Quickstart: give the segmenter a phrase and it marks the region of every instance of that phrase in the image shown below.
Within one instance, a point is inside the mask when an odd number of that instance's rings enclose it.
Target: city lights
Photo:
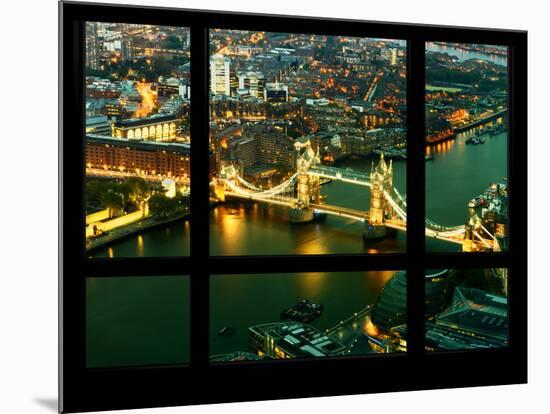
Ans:
[[[173,225],[189,219],[190,149],[190,51],[190,33],[188,28],[112,23],[87,22],[86,27],[86,81],[85,85],[86,105],[86,247],[90,257],[147,256],[167,256],[169,252],[150,251],[154,245],[144,231],[151,228]],[[183,250],[178,250],[178,255],[189,254],[189,233],[187,227],[178,226]],[[97,211],[109,211],[108,215],[97,221],[88,220],[88,217],[99,217]],[[138,248],[125,248],[136,239]]]

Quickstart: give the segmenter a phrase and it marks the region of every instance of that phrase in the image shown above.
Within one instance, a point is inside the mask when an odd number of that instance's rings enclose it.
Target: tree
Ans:
[[[164,42],[164,48],[169,49],[182,49],[183,45],[183,43],[180,38],[174,35],[169,35]]]
[[[188,195],[184,195],[180,193],[177,193],[173,199],[172,198],[174,205],[175,210],[179,211],[183,211],[187,208],[189,203],[189,199]]]
[[[170,215],[173,209],[173,204],[172,200],[167,197],[162,193],[155,193],[148,199],[149,210],[152,215],[158,216],[162,218],[166,217]]]
[[[100,200],[103,205],[110,210],[123,209],[124,205],[124,201],[122,195],[113,191],[104,191],[100,196]]]
[[[176,213],[185,211],[188,204],[188,197],[178,193],[175,197],[171,198],[166,197],[165,193],[157,192],[150,197],[148,201],[149,210],[151,214],[159,217],[164,218]]]
[[[128,188],[129,192],[129,199],[133,202],[139,205],[149,197],[151,193],[151,187],[149,183],[140,177],[130,177],[126,179],[125,183]]]
[[[172,64],[171,64],[163,57],[157,57],[153,59],[152,66],[153,72],[155,75],[155,80],[160,75],[170,75],[170,74],[174,68]]]
[[[98,180],[88,180],[86,183],[86,196],[87,202],[100,203],[101,201],[101,194],[103,193],[104,187],[103,183]]]

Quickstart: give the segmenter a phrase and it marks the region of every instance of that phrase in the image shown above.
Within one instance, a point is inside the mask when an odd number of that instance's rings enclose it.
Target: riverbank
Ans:
[[[439,139],[434,139],[432,140],[426,139],[426,144],[432,146],[448,140],[452,140],[456,139],[457,135],[466,132],[470,130],[495,121],[502,117],[507,117],[507,110],[506,108],[497,112],[478,120],[472,122],[466,125],[461,126],[453,128],[453,133],[443,137]]]
[[[192,214],[188,212],[182,212],[161,220],[153,217],[147,218],[138,222],[110,232],[109,234],[87,241],[86,248],[87,253],[113,242],[118,241],[141,232],[161,226],[172,223],[179,220],[189,220]]]

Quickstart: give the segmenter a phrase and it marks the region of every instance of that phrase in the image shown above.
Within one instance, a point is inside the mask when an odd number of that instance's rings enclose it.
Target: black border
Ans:
[[[527,39],[527,32],[495,29],[482,29],[252,14],[86,3],[60,2],[60,100],[59,262],[60,304],[60,411],[69,412],[320,396],[521,383],[527,382]],[[408,204],[410,211],[424,212],[425,208],[425,182],[413,179],[424,172],[424,130],[424,45],[426,41],[471,42],[509,46],[510,88],[509,143],[510,248],[507,252],[458,254],[424,252],[424,214],[409,215],[406,253],[371,256],[360,255],[209,257],[208,230],[208,27],[345,35],[406,39],[408,43],[407,116],[408,152],[407,174]],[[83,107],[83,21],[115,21],[191,27],[191,78],[194,92],[191,107],[192,162],[191,233],[199,236],[191,238],[191,257],[86,260],[84,248],[83,183],[84,172]],[[293,360],[282,363],[261,364],[208,365],[209,274],[278,272],[385,269],[403,268],[408,270],[408,353],[388,356],[313,360]],[[191,362],[186,366],[85,370],[84,289],[85,276],[175,275],[191,274]],[[429,354],[424,352],[424,268],[461,268],[506,267],[510,269],[509,290],[510,343],[506,349]],[[330,373],[338,374],[338,381],[330,381]]]

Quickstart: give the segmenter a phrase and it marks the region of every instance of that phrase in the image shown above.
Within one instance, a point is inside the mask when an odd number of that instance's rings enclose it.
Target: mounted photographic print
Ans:
[[[527,33],[522,31],[438,26],[177,9],[60,2],[60,61],[59,396],[61,412],[78,412],[512,384],[527,382]]]

